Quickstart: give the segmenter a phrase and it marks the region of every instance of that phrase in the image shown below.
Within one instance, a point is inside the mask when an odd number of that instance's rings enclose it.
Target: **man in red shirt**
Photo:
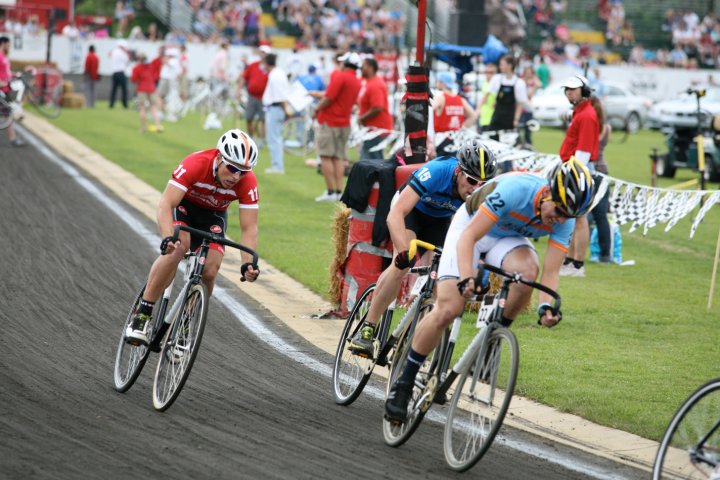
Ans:
[[[249,98],[245,107],[245,116],[247,123],[248,134],[252,137],[265,138],[264,125],[264,108],[262,99],[268,80],[269,72],[264,62],[265,56],[271,52],[271,48],[265,45],[260,45],[259,50],[260,59],[248,65],[238,79],[239,90],[246,86]]]
[[[319,201],[338,201],[341,195],[345,169],[346,146],[350,133],[350,119],[353,107],[356,102],[361,86],[360,82],[355,71],[361,67],[361,61],[359,55],[353,52],[347,52],[337,59],[342,63],[341,69],[332,74],[326,91],[313,113],[313,118],[317,117],[316,143],[321,162],[321,168],[326,183],[327,191],[314,200]]]
[[[100,78],[98,71],[99,69],[99,59],[95,52],[95,47],[90,44],[88,53],[85,60],[84,73],[85,94],[86,100],[86,106],[89,108],[94,108],[95,104],[95,84]]]
[[[154,305],[174,276],[180,262],[188,250],[197,248],[202,242],[181,230],[179,240],[172,244],[172,237],[175,225],[185,225],[200,230],[220,233],[224,238],[227,224],[227,210],[230,203],[237,200],[239,204],[241,240],[244,245],[254,250],[257,246],[258,220],[258,194],[257,181],[252,169],[257,163],[258,151],[254,142],[244,131],[233,129],[223,134],[218,141],[217,148],[196,152],[187,156],[173,172],[158,205],[157,217],[159,230],[163,239],[160,246],[161,254],[152,265],[144,292],[135,316],[125,332],[127,342],[136,345],[146,345],[148,341],[148,327]],[[203,281],[211,295],[224,255],[224,246],[211,243],[203,273]],[[255,281],[260,273],[249,254],[242,252],[241,276],[247,281]]]
[[[566,162],[573,157],[587,167],[594,173],[593,162],[597,160],[599,151],[599,138],[600,134],[598,116],[590,98],[592,93],[587,79],[581,75],[572,75],[562,85],[568,100],[573,106],[573,112],[572,119],[560,148],[560,157],[562,161]],[[561,276],[585,277],[584,260],[589,242],[589,226],[586,216],[577,217],[571,242],[565,262],[560,271]]]
[[[362,126],[388,131],[373,138],[364,141],[360,153],[360,159],[384,159],[384,153],[382,149],[374,151],[370,150],[384,140],[393,128],[393,118],[389,111],[388,89],[385,80],[377,74],[378,70],[378,62],[373,58],[366,58],[362,64],[361,73],[364,81],[358,97],[359,113],[358,122]]]
[[[477,118],[474,110],[465,99],[457,93],[457,84],[455,80],[455,74],[448,71],[437,73],[437,88],[440,92],[435,95],[432,105],[435,134],[445,132],[457,131],[464,127],[468,127],[473,126]],[[452,137],[446,137],[436,148],[437,156],[451,155],[455,152],[451,152],[444,150],[447,146],[453,143]]]
[[[157,80],[155,67],[152,63],[148,63],[146,55],[141,52],[136,55],[139,63],[134,67],[131,76],[131,81],[136,84],[136,88],[138,100],[140,121],[141,125],[141,134],[147,130],[155,132],[161,132],[164,130],[160,122],[157,107],[156,82]],[[146,113],[147,104],[149,104],[150,110],[154,123],[148,130],[147,126]]]

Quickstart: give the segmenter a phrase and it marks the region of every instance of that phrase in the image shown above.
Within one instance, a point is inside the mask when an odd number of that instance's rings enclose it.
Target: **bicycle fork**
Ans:
[[[184,292],[177,296],[169,311],[167,309],[174,286],[175,280],[174,278],[164,291],[161,300],[160,312],[158,314],[158,320],[162,320],[157,331],[154,335],[150,347],[152,351],[159,352],[161,348],[161,343],[184,297]],[[187,259],[183,276],[186,280],[191,276],[195,266],[195,260]]]

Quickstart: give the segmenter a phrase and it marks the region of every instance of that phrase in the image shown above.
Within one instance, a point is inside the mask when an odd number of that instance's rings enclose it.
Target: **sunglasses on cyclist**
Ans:
[[[481,180],[469,175],[465,172],[463,172],[466,178],[467,183],[471,185],[472,186],[476,186],[482,182]]]
[[[242,169],[235,166],[223,160],[222,162],[227,168],[231,174],[238,174],[238,173],[242,176],[249,172],[251,170]]]

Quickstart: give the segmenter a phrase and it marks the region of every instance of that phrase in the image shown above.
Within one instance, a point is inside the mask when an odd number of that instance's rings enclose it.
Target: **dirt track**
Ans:
[[[365,394],[348,409],[333,403],[329,379],[295,362],[254,337],[218,302],[212,303],[202,348],[187,384],[177,402],[164,414],[152,410],[149,374],[156,358],[152,357],[138,383],[124,395],[112,389],[114,353],[128,303],[145,276],[156,252],[66,173],[31,147],[13,150],[0,133],[0,156],[4,171],[0,179],[0,237],[5,248],[0,263],[3,274],[0,320],[0,478],[128,478],[140,475],[152,478],[296,478],[329,479],[353,477],[378,478],[448,478],[457,476],[445,466],[442,454],[442,429],[431,421],[424,424],[406,446],[393,450],[382,442],[380,401]],[[479,465],[462,477],[505,479],[580,479],[589,477],[511,448],[495,445]],[[296,348],[330,366],[332,358],[301,339],[231,285],[223,285],[270,328]],[[643,478],[639,472],[569,452],[580,461],[590,462],[613,478]]]

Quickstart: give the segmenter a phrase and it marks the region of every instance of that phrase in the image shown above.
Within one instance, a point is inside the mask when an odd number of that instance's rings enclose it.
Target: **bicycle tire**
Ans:
[[[57,118],[60,114],[61,108],[60,104],[63,85],[61,84],[44,87],[33,81],[28,83],[28,87],[27,97],[30,102],[36,109],[40,113],[48,118]]]
[[[166,334],[160,354],[153,383],[153,407],[159,411],[164,411],[172,405],[180,393],[189,375],[198,352],[206,323],[209,297],[207,287],[201,282],[191,286],[187,293],[183,302],[175,313],[171,327]],[[182,355],[175,355],[176,348],[183,351]]]
[[[491,332],[486,343],[488,353],[484,355],[482,360],[478,357],[457,381],[450,405],[444,432],[443,447],[446,461],[453,470],[464,471],[476,464],[488,450],[501,426],[514,392],[519,362],[519,351],[516,337],[508,328],[497,328]],[[501,383],[505,389],[498,388]]]
[[[420,378],[420,383],[416,382],[411,399],[408,405],[408,417],[405,423],[395,424],[383,418],[383,436],[386,444],[393,447],[397,447],[405,443],[414,433],[421,423],[430,405],[425,405],[425,408],[418,408],[417,403],[424,392],[427,380],[433,376],[439,377],[438,367],[447,341],[447,330],[438,345],[425,360],[415,379]],[[399,340],[393,356],[391,368],[386,389],[386,398],[390,389],[403,372],[411,346],[414,327],[407,330]],[[433,303],[428,303],[421,306],[419,315],[415,325],[432,309]]]
[[[663,480],[672,478],[695,479],[708,479],[720,464],[720,378],[716,378],[702,385],[686,399],[678,409],[669,424],[660,443],[653,467],[653,480]],[[704,455],[715,464],[714,466],[704,461],[699,461],[698,455]],[[713,431],[714,427],[714,433],[700,446],[701,439],[707,434]],[[702,448],[708,446],[708,453]]]
[[[335,402],[340,405],[347,406],[354,402],[361,393],[370,377],[375,364],[374,360],[361,357],[351,352],[348,347],[352,338],[360,328],[368,313],[376,286],[374,282],[365,289],[356,302],[346,322],[341,335],[336,352],[332,378]],[[381,330],[382,318],[375,329],[376,336]]]
[[[114,387],[118,392],[123,393],[130,389],[137,379],[141,372],[146,362],[150,352],[149,346],[134,346],[126,342],[125,335],[126,328],[131,324],[136,311],[145,289],[145,284],[136,295],[131,308],[123,325],[119,343],[117,349],[114,370]],[[154,322],[149,333],[151,337],[154,330]]]
[[[12,105],[3,98],[0,98],[0,130],[3,130],[7,128],[13,123],[14,119],[14,114],[13,110]]]

